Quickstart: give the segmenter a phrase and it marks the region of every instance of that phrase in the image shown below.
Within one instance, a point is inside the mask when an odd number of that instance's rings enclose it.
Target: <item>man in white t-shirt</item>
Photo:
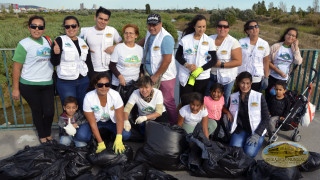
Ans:
[[[111,57],[112,51],[113,53],[114,47],[123,40],[116,29],[110,26],[107,26],[109,22],[111,15],[110,11],[102,7],[100,7],[96,12],[94,19],[96,21],[96,25],[92,27],[81,28],[81,32],[79,36],[85,40],[90,48],[92,62],[94,70],[94,73],[101,72],[108,72],[111,77],[111,72],[109,69],[109,65]]]

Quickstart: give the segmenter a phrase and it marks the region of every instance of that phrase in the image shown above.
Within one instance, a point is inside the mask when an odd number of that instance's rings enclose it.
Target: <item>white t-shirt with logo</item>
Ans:
[[[143,48],[137,44],[136,43],[134,47],[129,47],[124,43],[120,43],[115,47],[114,52],[113,52],[111,57],[111,61],[117,63],[116,67],[117,67],[118,71],[122,74],[126,82],[127,83],[131,81],[132,80],[137,81],[139,77],[140,68],[143,56]],[[112,80],[112,85],[118,86],[119,82],[118,78],[113,75]]]
[[[288,76],[284,78],[278,74],[278,73],[271,69],[270,71],[270,75],[275,78],[278,79],[283,80],[287,80],[288,78],[289,73],[291,65],[293,61],[293,57],[291,48],[287,48],[283,46],[281,46],[278,52],[275,57],[275,59],[273,62],[276,67],[287,75]]]
[[[163,96],[161,91],[155,88],[153,88],[154,92],[152,100],[148,103],[142,99],[142,98],[140,94],[139,89],[135,90],[130,97],[128,101],[128,103],[133,104],[131,105],[137,104],[139,115],[140,116],[144,116],[149,115],[154,113],[156,109],[156,105],[159,104],[163,104]],[[167,111],[166,110],[164,106],[163,107],[163,112]]]
[[[123,106],[123,102],[118,92],[110,88],[107,94],[107,103],[105,107],[101,106],[101,104],[96,90],[91,91],[87,93],[84,99],[83,106],[83,111],[86,112],[94,112],[94,115],[97,122],[101,121],[105,122],[111,119],[114,123],[116,123],[115,114],[115,109],[117,109]]]
[[[109,70],[110,69],[105,69],[102,65],[102,60],[101,62],[102,56],[101,52],[105,50],[103,49],[102,48],[102,42],[104,30],[99,31],[94,28],[92,28],[91,27],[90,32],[86,33],[88,34],[86,38],[87,43],[92,51],[95,53],[91,52],[91,57],[94,70],[94,71],[99,72],[101,72]],[[114,32],[113,37],[114,37],[113,41],[116,43],[120,42],[122,39],[117,30],[114,30]]]
[[[179,110],[179,114],[184,118],[184,123],[194,126],[201,121],[202,121],[202,118],[208,116],[208,112],[206,108],[202,108],[197,114],[193,114],[191,111],[190,105],[185,105]]]

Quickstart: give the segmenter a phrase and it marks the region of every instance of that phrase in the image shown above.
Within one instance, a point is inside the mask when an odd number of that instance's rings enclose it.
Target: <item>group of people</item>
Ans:
[[[161,15],[157,14],[150,14],[147,19],[147,36],[136,43],[139,33],[139,28],[134,24],[127,24],[122,29],[123,40],[115,28],[108,26],[112,12],[100,6],[94,18],[95,26],[82,28],[79,36],[80,23],[76,17],[68,16],[64,18],[63,23],[65,34],[58,37],[52,42],[50,38],[43,35],[45,31],[45,20],[40,16],[31,16],[27,25],[31,35],[18,43],[13,59],[13,89],[12,96],[15,100],[19,99],[21,94],[31,108],[34,124],[38,133],[40,143],[52,143],[51,129],[54,113],[54,88],[58,92],[64,111],[59,118],[60,134],[60,143],[68,145],[73,141],[76,147],[84,147],[93,136],[98,141],[97,154],[107,148],[99,132],[99,128],[105,128],[114,133],[116,138],[113,147],[116,153],[122,153],[125,149],[123,142],[131,137],[131,125],[129,121],[130,114],[137,104],[138,117],[134,120],[139,127],[142,134],[144,134],[146,121],[151,120],[180,125],[188,133],[192,133],[197,123],[202,123],[203,131],[207,138],[216,130],[223,112],[230,122],[232,135],[230,145],[243,147],[245,152],[252,157],[256,155],[262,144],[267,127],[270,132],[274,130],[270,124],[267,101],[276,103],[281,100],[282,96],[278,97],[279,91],[284,92],[287,86],[278,82],[287,80],[292,63],[301,64],[302,60],[298,45],[298,29],[289,27],[284,33],[279,42],[270,47],[268,43],[259,37],[259,23],[254,20],[248,21],[244,26],[244,32],[249,36],[238,41],[229,34],[229,24],[227,20],[219,20],[216,25],[217,34],[209,36],[205,34],[207,19],[202,15],[196,15],[188,24],[182,35],[176,54],[174,55],[174,40],[171,34],[162,27]],[[125,103],[116,89],[130,86],[137,87]],[[180,98],[186,97],[187,101],[182,101],[177,111],[174,95],[176,76],[180,84]],[[77,133],[71,135],[65,128],[70,122]],[[275,86],[276,98],[270,96],[268,91]],[[54,84],[52,77],[56,66],[57,79]],[[282,120],[284,115],[272,114]],[[265,89],[266,99],[260,91]],[[278,122],[275,117],[272,124]],[[175,59],[178,63],[178,74]],[[231,94],[233,87],[235,93]]]

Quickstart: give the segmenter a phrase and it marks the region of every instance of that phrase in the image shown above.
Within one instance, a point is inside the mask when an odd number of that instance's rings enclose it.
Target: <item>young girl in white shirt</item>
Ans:
[[[204,101],[203,96],[199,93],[195,92],[189,94],[190,99],[190,103],[189,104],[184,106],[179,110],[178,121],[178,125],[185,129],[188,134],[193,132],[194,129],[197,124],[197,123],[201,122],[202,123],[203,131],[206,137],[209,138],[209,135],[213,133],[217,126],[217,123],[213,120],[209,120],[208,117],[208,112],[204,105]]]

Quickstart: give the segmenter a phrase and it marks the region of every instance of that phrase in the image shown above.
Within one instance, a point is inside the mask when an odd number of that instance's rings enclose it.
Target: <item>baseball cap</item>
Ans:
[[[149,24],[158,25],[161,21],[161,16],[159,14],[153,13],[154,14],[150,14],[147,19],[147,24]]]

